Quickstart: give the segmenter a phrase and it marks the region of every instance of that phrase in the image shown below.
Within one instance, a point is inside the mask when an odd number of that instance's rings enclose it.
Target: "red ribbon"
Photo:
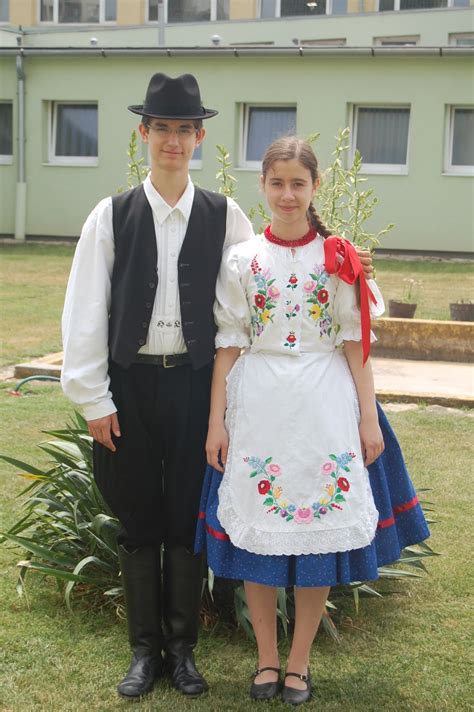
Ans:
[[[363,359],[364,366],[370,354],[370,316],[369,299],[376,305],[377,300],[367,284],[364,271],[356,250],[349,240],[336,236],[330,236],[324,240],[325,268],[329,274],[335,274],[342,280],[349,284],[354,284],[358,278],[360,289],[360,301]]]

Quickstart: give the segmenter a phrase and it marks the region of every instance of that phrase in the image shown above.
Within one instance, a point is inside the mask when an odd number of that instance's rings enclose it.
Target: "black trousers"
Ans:
[[[98,486],[106,502],[121,524],[124,532],[119,541],[127,547],[135,548],[149,544],[163,544],[167,547],[183,546],[193,551],[202,482],[206,465],[205,445],[209,412],[212,363],[198,370],[186,365],[166,369],[146,364],[133,364],[126,370],[111,362],[109,370],[111,391],[117,408],[121,437],[113,439],[117,449],[115,453],[95,442],[93,450],[94,474]]]

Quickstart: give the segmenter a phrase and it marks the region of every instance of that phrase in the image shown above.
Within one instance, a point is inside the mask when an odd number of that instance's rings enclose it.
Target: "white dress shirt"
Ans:
[[[115,252],[112,217],[112,197],[100,201],[85,222],[74,258],[67,288],[62,323],[64,356],[61,381],[64,392],[75,404],[83,408],[85,419],[90,420],[106,416],[116,411],[109,388],[108,363],[108,328],[111,294],[111,279]],[[194,186],[190,179],[182,196],[174,207],[169,206],[154,187],[148,175],[143,185],[146,196],[152,209],[157,245],[158,262],[157,266],[158,284],[146,344],[140,349],[140,353],[159,354],[174,354],[186,352],[186,348],[182,332],[178,284],[178,258],[184,239],[194,198]],[[249,220],[235,202],[228,198],[226,229],[224,248],[253,237],[253,230]]]

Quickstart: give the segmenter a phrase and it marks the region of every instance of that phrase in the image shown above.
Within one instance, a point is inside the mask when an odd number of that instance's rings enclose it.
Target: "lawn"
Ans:
[[[471,621],[469,613],[469,578],[465,565],[470,555],[469,513],[472,502],[471,489],[463,486],[458,473],[469,473],[473,455],[472,420],[464,415],[438,415],[422,409],[390,415],[399,436],[417,488],[430,487],[438,522],[433,527],[432,545],[442,556],[428,560],[429,575],[417,580],[381,585],[393,593],[382,600],[363,599],[357,616],[350,599],[341,602],[336,618],[343,640],[338,646],[322,632],[313,648],[312,665],[317,700],[304,708],[324,712],[433,711],[470,709],[468,640]],[[128,706],[116,698],[114,688],[128,664],[125,624],[110,610],[94,613],[78,605],[72,614],[65,609],[60,594],[51,582],[31,574],[27,587],[28,600],[18,598],[15,591],[16,563],[22,554],[3,545],[0,549],[0,709],[7,711],[120,710]],[[220,629],[202,632],[197,658],[212,687],[205,700],[183,700],[165,683],[160,684],[149,699],[133,706],[134,711],[164,709],[220,711],[248,709],[247,692],[255,659],[253,646],[240,631]],[[62,426],[72,409],[56,385],[28,384],[23,397],[10,396],[7,383],[0,391],[0,416],[4,425],[0,451],[19,458],[40,462],[35,450],[42,429]],[[16,469],[0,462],[2,527],[9,526],[19,515],[22,503],[16,496],[26,483],[14,474]],[[270,709],[286,709],[281,702],[270,703]],[[288,650],[285,639],[280,645],[283,657]]]
[[[73,245],[58,245],[29,243],[16,245],[0,243],[0,325],[2,336],[2,350],[0,358],[0,367],[30,358],[61,350],[60,319],[65,287],[74,249]],[[471,264],[455,262],[391,260],[376,258],[377,277],[387,303],[389,298],[399,298],[403,293],[405,277],[422,281],[416,318],[449,319],[449,302],[462,298],[466,299],[474,297],[474,276]]]

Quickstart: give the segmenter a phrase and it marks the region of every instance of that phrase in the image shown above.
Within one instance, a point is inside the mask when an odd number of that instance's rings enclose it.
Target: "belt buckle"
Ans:
[[[175,364],[168,364],[167,361],[168,355],[163,355],[163,368],[173,368],[177,365]]]

